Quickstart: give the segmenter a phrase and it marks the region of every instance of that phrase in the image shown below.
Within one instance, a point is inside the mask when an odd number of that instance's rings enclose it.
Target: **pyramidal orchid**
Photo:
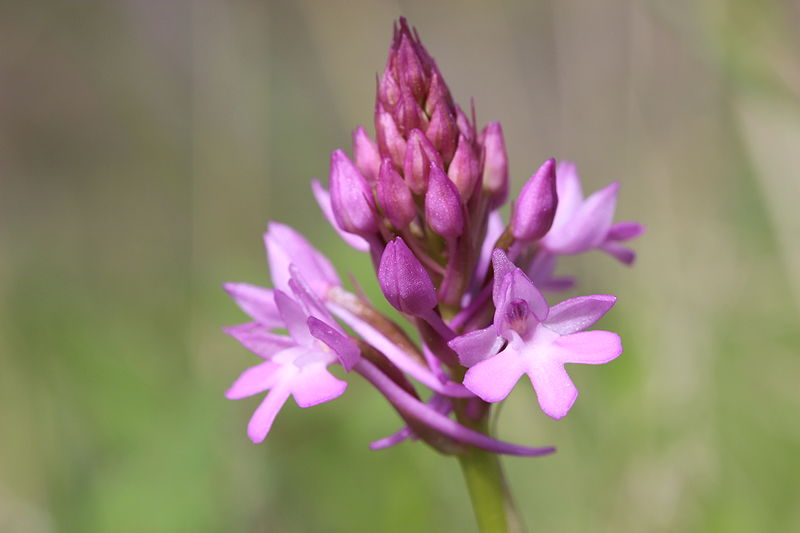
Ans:
[[[579,392],[564,367],[568,363],[599,364],[611,361],[623,352],[619,336],[609,331],[588,330],[617,302],[611,295],[578,296],[550,306],[542,292],[572,287],[574,279],[554,276],[558,257],[600,249],[630,265],[636,256],[621,243],[642,234],[642,226],[633,222],[613,223],[619,185],[615,183],[584,198],[575,164],[548,159],[531,176],[513,202],[508,224],[499,211],[510,196],[509,166],[502,127],[495,121],[478,130],[474,105],[466,113],[456,102],[437,65],[415,32],[402,17],[395,26],[386,66],[377,80],[373,139],[364,127],[355,128],[351,156],[341,149],[332,151],[328,187],[315,179],[310,186],[324,216],[346,244],[369,255],[381,294],[397,312],[391,317],[370,304],[358,285],[351,291],[344,286],[333,264],[296,230],[272,221],[264,238],[272,281],[272,289],[243,283],[225,283],[226,290],[250,320],[224,330],[261,359],[239,376],[225,394],[232,399],[265,394],[248,423],[247,435],[256,443],[265,439],[289,396],[302,408],[331,401],[345,393],[350,379],[365,379],[399,416],[398,431],[369,445],[382,450],[409,440],[422,442],[445,454],[459,457],[481,532],[506,532],[517,520],[497,455],[542,456],[556,451],[552,446],[529,446],[502,441],[490,435],[489,424],[493,404],[505,400],[522,376],[529,378],[543,413],[560,420],[572,409]]]

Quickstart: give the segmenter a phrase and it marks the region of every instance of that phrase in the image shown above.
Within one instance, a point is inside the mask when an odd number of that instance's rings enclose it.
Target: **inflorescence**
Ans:
[[[502,127],[496,121],[477,131],[474,105],[468,114],[456,104],[436,64],[404,18],[396,25],[387,63],[377,85],[374,141],[361,126],[353,134],[353,157],[338,149],[331,156],[329,190],[315,180],[311,188],[326,218],[347,244],[370,255],[384,297],[419,333],[416,342],[395,321],[381,313],[358,291],[345,290],[333,265],[300,234],[286,225],[271,222],[264,237],[273,286],[272,290],[242,283],[228,283],[224,287],[252,321],[224,329],[263,360],[243,373],[225,394],[233,400],[269,391],[249,421],[248,436],[255,442],[262,441],[289,395],[303,408],[340,397],[348,384],[328,371],[331,365],[341,365],[348,375],[360,374],[386,398],[406,424],[397,433],[372,443],[373,450],[418,438],[445,453],[458,453],[472,446],[498,453],[535,456],[553,452],[553,447],[526,447],[495,440],[470,422],[487,418],[491,403],[503,401],[524,373],[530,378],[542,410],[556,420],[567,414],[579,394],[564,368],[565,363],[603,364],[623,352],[618,334],[588,329],[616,303],[613,295],[591,295],[567,299],[551,307],[540,292],[572,288],[574,279],[554,276],[558,257],[600,249],[631,265],[635,253],[620,243],[642,234],[642,226],[634,222],[613,223],[618,186],[616,182],[584,198],[574,163],[548,159],[529,179],[512,205],[509,223],[504,222],[499,210],[509,197],[508,163]]]

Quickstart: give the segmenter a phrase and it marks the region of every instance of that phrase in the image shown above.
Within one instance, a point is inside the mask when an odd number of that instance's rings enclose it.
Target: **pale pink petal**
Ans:
[[[270,357],[277,352],[295,345],[295,341],[289,337],[272,333],[265,327],[261,324],[252,322],[239,325],[226,327],[222,329],[226,334],[230,335],[240,342],[244,347],[261,357],[266,358]]]
[[[523,299],[527,304],[529,309],[539,321],[543,321],[547,318],[549,309],[547,302],[541,293],[524,273],[521,269],[517,269],[510,275],[509,296],[509,300]]]
[[[233,400],[248,397],[262,392],[272,387],[275,383],[282,366],[271,361],[265,361],[265,362],[245,370],[225,393],[226,398]]]
[[[298,406],[305,408],[329,401],[341,395],[347,387],[347,383],[335,377],[321,364],[317,364],[304,367],[300,371],[292,380],[290,387],[291,392]]]
[[[282,327],[282,322],[274,301],[272,290],[244,283],[225,283],[223,287],[242,310],[258,322],[271,329]]]
[[[342,230],[338,225],[334,216],[329,192],[325,189],[318,180],[314,179],[311,184],[313,193],[325,217],[334,229],[345,242],[353,248],[359,251],[365,252],[369,250],[369,245],[366,240],[359,236]]]
[[[309,317],[307,322],[310,333],[329,347],[336,353],[342,366],[349,372],[358,361],[360,357],[360,351],[356,344],[348,337],[334,328],[322,321],[314,317]]]
[[[517,351],[507,347],[505,350],[490,358],[478,363],[467,371],[464,380],[464,386],[485,401],[490,402],[499,402],[506,398],[525,371],[524,362]]]
[[[578,392],[561,363],[557,361],[544,360],[540,355],[530,367],[527,372],[536,393],[539,405],[546,414],[555,419],[561,419],[567,414],[577,398]]]
[[[563,226],[552,229],[541,242],[544,247],[554,253],[563,254],[573,254],[585,252],[601,244],[605,239],[611,225],[616,205],[616,197],[619,185],[615,182],[592,194]]]
[[[624,241],[632,239],[639,236],[644,232],[645,228],[644,226],[636,222],[632,222],[620,222],[616,223],[611,226],[607,235],[607,240],[618,241]]]
[[[608,253],[624,264],[630,265],[636,260],[636,253],[632,250],[613,241],[608,241],[599,246],[599,248],[607,253]]]
[[[491,326],[487,328],[470,332],[466,334],[455,338],[448,342],[448,346],[458,354],[460,363],[466,367],[471,367],[484,360],[497,354],[504,342],[503,338],[498,336],[495,327]]]
[[[555,341],[553,346],[558,350],[558,358],[565,363],[604,364],[618,357],[623,352],[620,338],[616,333],[599,330],[571,334],[561,337]]]
[[[557,231],[567,223],[579,208],[583,200],[583,194],[579,177],[575,163],[563,160],[559,162],[556,173],[556,188],[558,199],[558,205],[551,229],[551,231]]]
[[[492,252],[493,276],[494,276],[493,289],[493,300],[497,308],[501,305],[500,301],[506,289],[503,285],[506,280],[506,275],[512,272],[518,267],[511,261],[503,250],[498,248]]]
[[[259,443],[263,441],[269,432],[273,422],[278,413],[288,398],[290,393],[287,384],[281,382],[270,392],[258,407],[252,416],[248,424],[247,433],[250,439],[255,443]]]
[[[616,301],[616,297],[611,295],[592,295],[572,298],[561,302],[551,308],[548,318],[543,324],[548,328],[562,335],[568,335],[586,329],[599,320],[606,312],[612,308]]]
[[[289,268],[289,264],[295,264],[315,292],[321,293],[331,286],[337,286],[341,284],[333,266],[328,259],[317,250],[298,232],[286,225],[270,221],[267,232],[264,237],[273,285],[276,289],[289,290],[288,282],[291,276]]]
[[[540,289],[545,291],[556,292],[564,291],[573,288],[577,283],[575,278],[567,276],[565,277],[552,277],[536,284]]]
[[[295,297],[296,301],[302,306],[308,316],[314,316],[332,325],[338,326],[320,298],[311,288],[297,266],[293,263],[289,266],[291,277],[289,283],[290,288]]]
[[[307,323],[308,315],[300,305],[285,293],[280,290],[275,290],[275,299],[279,312],[288,331],[297,344],[304,346],[310,346],[314,341],[308,330]]]

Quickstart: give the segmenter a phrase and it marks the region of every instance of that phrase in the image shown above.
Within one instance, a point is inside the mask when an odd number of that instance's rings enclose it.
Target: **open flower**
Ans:
[[[644,231],[644,227],[634,222],[624,222],[612,224],[614,215],[619,184],[614,182],[584,199],[579,176],[574,163],[566,161],[560,161],[557,171],[557,187],[558,204],[551,228],[541,241],[542,249],[556,255],[579,254],[598,247],[627,264],[632,264],[636,253],[618,243],[635,238]]]
[[[264,324],[259,322],[260,311],[250,313],[257,322],[226,328],[227,332],[265,361],[243,372],[226,393],[228,399],[240,399],[270,390],[251,418],[248,427],[248,435],[253,442],[260,442],[265,439],[276,416],[291,394],[300,407],[309,407],[329,401],[341,395],[346,389],[347,383],[333,376],[326,367],[340,361],[348,368],[357,360],[359,351],[353,342],[346,336],[309,289],[297,278],[292,278],[289,282],[295,298],[278,289],[273,291],[274,303],[284,328],[288,330],[289,336],[278,335],[269,332]]]
[[[549,416],[559,419],[566,415],[576,399],[578,392],[565,370],[564,363],[602,364],[612,360],[622,352],[620,339],[615,333],[604,331],[583,331],[602,317],[615,303],[615,297],[607,295],[594,295],[569,299],[550,308],[542,295],[525,274],[510,262],[503,251],[498,249],[492,254],[495,273],[494,289],[495,315],[493,324],[484,329],[471,332],[450,341],[449,346],[458,353],[461,363],[469,368],[465,376],[464,386],[487,402],[503,401],[523,374],[528,375],[536,392],[540,407]]]

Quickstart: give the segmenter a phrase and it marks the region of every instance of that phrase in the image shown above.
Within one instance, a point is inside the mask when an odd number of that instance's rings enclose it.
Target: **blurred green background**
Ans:
[[[800,236],[800,3],[781,1],[522,1],[218,1],[98,0],[67,2],[3,2],[0,6],[0,437],[0,533],[476,531],[457,463],[417,444],[371,453],[366,443],[397,429],[399,420],[376,393],[356,378],[343,398],[306,411],[288,403],[266,443],[253,446],[245,436],[246,421],[259,400],[225,401],[222,391],[255,358],[219,330],[245,319],[220,288],[221,281],[269,282],[260,236],[270,218],[292,224],[374,292],[375,285],[366,260],[341,244],[319,214],[307,188],[310,177],[326,177],[330,150],[348,146],[352,127],[371,124],[375,74],[382,69],[393,19],[403,13],[416,25],[460,102],[475,98],[480,123],[500,119],[508,140],[515,190],[549,156],[576,160],[589,191],[618,179],[622,184],[618,220],[640,219],[649,230],[636,244],[640,261],[630,270],[598,252],[564,262],[561,270],[582,275],[580,291],[618,294],[620,303],[601,325],[622,333],[626,352],[611,365],[571,369],[582,395],[569,417],[557,423],[539,412],[530,386],[518,386],[501,415],[499,435],[519,443],[558,445],[558,454],[542,459],[504,459],[516,497],[531,531],[722,532],[800,531]]]

